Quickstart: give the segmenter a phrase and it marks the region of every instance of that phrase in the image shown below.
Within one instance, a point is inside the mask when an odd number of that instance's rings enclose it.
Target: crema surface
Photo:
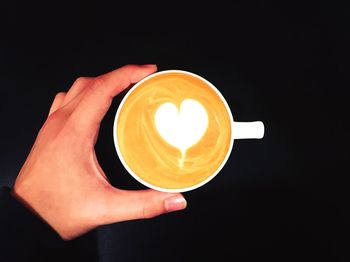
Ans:
[[[229,150],[232,134],[230,116],[220,96],[205,82],[191,75],[175,72],[171,72],[155,76],[145,81],[129,94],[120,110],[117,122],[117,141],[122,158],[132,171],[143,180],[155,186],[168,189],[175,189],[191,187],[205,180],[216,172],[226,157]],[[158,108],[165,103],[172,103],[179,108],[184,99],[193,99],[197,101],[205,108],[208,118],[208,123],[206,131],[199,141],[187,150],[181,165],[179,161],[183,156],[180,149],[168,144],[159,133],[155,124],[155,114]]]

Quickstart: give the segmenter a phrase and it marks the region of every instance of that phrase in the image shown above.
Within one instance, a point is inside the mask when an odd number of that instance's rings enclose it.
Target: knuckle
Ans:
[[[128,65],[123,65],[125,66],[121,67],[121,69],[126,70],[134,70],[138,68],[138,66],[134,64],[126,64]]]
[[[55,99],[63,98],[66,94],[66,92],[60,91],[62,92],[58,92],[55,96]]]
[[[149,219],[154,217],[155,216],[152,211],[151,213],[145,206],[146,206],[145,204],[143,208],[142,211],[142,215],[141,217],[145,219]]]
[[[106,77],[104,75],[100,75],[102,76],[99,76],[95,78],[94,79],[93,85],[92,86],[93,88],[100,87],[105,85],[107,81]]]
[[[122,73],[123,74],[124,74],[130,78],[133,74],[139,70],[140,70],[140,66],[138,65],[133,64],[129,64],[124,66],[119,69]]]
[[[87,83],[92,80],[91,79],[90,77],[89,77],[79,77],[74,81],[73,85],[82,85]]]
[[[143,206],[142,211],[141,217],[145,219],[150,219],[155,217],[159,215],[160,213],[159,211],[154,209],[154,207],[153,209],[151,204],[150,206],[150,203],[145,202]]]

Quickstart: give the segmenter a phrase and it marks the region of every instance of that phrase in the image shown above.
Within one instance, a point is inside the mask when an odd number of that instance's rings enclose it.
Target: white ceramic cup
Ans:
[[[168,192],[184,192],[192,190],[201,187],[215,177],[220,171],[226,163],[231,153],[233,145],[234,139],[259,139],[263,138],[264,134],[264,126],[263,122],[259,121],[249,122],[234,122],[231,111],[228,104],[222,95],[214,85],[202,77],[193,73],[187,71],[179,70],[164,70],[166,71],[161,71],[148,76],[137,83],[129,90],[121,102],[119,106],[115,116],[113,128],[113,132],[114,144],[119,158],[126,170],[138,181],[142,184],[148,187],[159,191]],[[119,147],[118,142],[117,125],[119,116],[124,103],[130,94],[136,89],[143,83],[153,77],[163,74],[167,74],[170,73],[177,73],[186,74],[194,77],[199,79],[204,82],[215,91],[222,101],[225,106],[230,118],[231,126],[231,136],[229,149],[224,159],[221,164],[213,174],[203,181],[199,183],[189,187],[172,189],[166,188],[162,188],[151,184],[145,181],[132,171],[123,157]]]

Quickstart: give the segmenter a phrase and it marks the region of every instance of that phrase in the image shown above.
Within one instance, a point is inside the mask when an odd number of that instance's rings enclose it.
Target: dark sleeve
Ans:
[[[55,231],[51,227],[25,207],[12,196],[10,188],[2,187],[0,190],[0,261],[40,261],[48,259],[56,252],[66,244]]]

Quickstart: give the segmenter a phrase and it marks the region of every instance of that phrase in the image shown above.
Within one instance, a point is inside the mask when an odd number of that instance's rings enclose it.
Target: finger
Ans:
[[[112,102],[113,97],[132,84],[155,72],[157,69],[155,65],[146,65],[142,66],[134,65],[127,65],[104,75],[97,77],[92,85],[81,100],[72,114],[72,118],[76,124],[76,126],[83,130],[93,130],[98,127],[102,119],[108,110]]]
[[[66,93],[64,92],[59,92],[55,97],[50,109],[49,114],[50,115],[54,112],[61,107],[63,101],[66,95]]]
[[[80,94],[88,89],[92,83],[93,78],[91,77],[80,77],[78,78],[77,78],[67,93],[63,102],[62,105],[63,106],[67,105],[69,103]]]
[[[108,215],[105,217],[109,219],[105,223],[111,223],[129,220],[151,218],[166,213],[184,209],[187,205],[185,198],[179,193],[165,193],[149,189],[149,190],[132,191],[120,190],[117,189],[113,194],[108,203],[107,209]]]

